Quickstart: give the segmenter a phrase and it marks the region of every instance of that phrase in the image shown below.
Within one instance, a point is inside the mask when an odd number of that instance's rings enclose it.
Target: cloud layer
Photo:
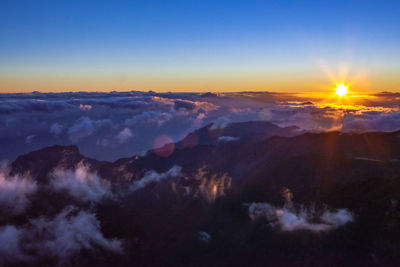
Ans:
[[[4,149],[0,150],[0,159],[12,160],[18,155],[50,145],[76,144],[84,154],[102,160],[111,160],[143,153],[152,148],[158,136],[168,136],[173,141],[178,141],[191,131],[211,123],[213,129],[222,128],[232,122],[262,120],[267,121],[283,126],[297,126],[306,131],[324,131],[331,130],[354,131],[392,131],[400,129],[400,111],[397,94],[383,93],[373,95],[351,97],[344,103],[340,103],[328,95],[325,99],[303,95],[271,93],[254,93],[250,92],[217,94],[133,92],[91,93],[58,93],[0,94],[0,146]]]

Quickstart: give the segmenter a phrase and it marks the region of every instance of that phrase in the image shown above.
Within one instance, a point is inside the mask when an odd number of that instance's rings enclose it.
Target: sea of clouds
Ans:
[[[223,127],[232,122],[259,120],[271,122],[281,126],[297,126],[306,131],[327,131],[331,130],[350,131],[394,131],[400,129],[400,115],[399,106],[400,94],[386,93],[351,97],[339,106],[334,99],[321,99],[304,95],[265,92],[261,93],[250,92],[234,93],[162,93],[132,91],[128,92],[94,93],[83,92],[67,93],[0,94],[0,160],[13,160],[18,156],[33,150],[56,144],[62,145],[73,144],[78,146],[83,154],[101,160],[111,160],[143,153],[154,147],[155,141],[160,136],[167,136],[166,141],[178,141],[194,130],[214,122],[213,127]]]

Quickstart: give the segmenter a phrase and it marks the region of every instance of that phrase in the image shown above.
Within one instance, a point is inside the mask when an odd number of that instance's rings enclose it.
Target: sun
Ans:
[[[340,96],[338,97],[342,97],[346,96],[347,92],[348,94],[348,86],[347,86],[343,84],[338,84],[335,90],[336,90],[336,95]]]

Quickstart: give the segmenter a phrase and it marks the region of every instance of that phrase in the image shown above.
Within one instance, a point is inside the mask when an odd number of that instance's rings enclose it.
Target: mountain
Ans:
[[[282,128],[271,123],[262,121],[248,121],[250,122],[230,123],[224,127],[220,127],[213,124],[210,124],[200,129],[190,133],[182,140],[176,144],[176,148],[192,147],[198,145],[215,144],[219,142],[225,142],[242,140],[248,142],[255,142],[265,140],[272,136],[282,136],[289,137],[297,135],[301,133],[301,131],[297,126],[286,127]]]
[[[109,182],[114,196],[96,203],[96,212],[104,235],[125,240],[125,253],[118,257],[105,253],[100,262],[97,255],[80,255],[81,265],[156,266],[248,266],[271,266],[294,265],[298,266],[377,265],[391,266],[399,263],[400,237],[400,132],[382,133],[301,133],[295,128],[282,128],[269,123],[257,122],[231,123],[223,128],[214,128],[212,124],[193,132],[176,144],[167,144],[164,149],[174,149],[168,156],[153,149],[144,156],[135,156],[111,162],[103,162],[88,158],[80,154],[78,148],[73,146],[53,146],[18,157],[11,165],[11,175],[22,175],[27,173],[39,183],[51,184],[54,179],[54,169],[74,170],[79,166],[87,166],[87,171],[94,173]],[[353,221],[337,229],[315,233],[309,230],[283,231],[264,219],[252,221],[249,216],[249,204],[259,202],[294,211],[309,212],[307,207],[313,207],[315,216],[336,209],[348,209],[354,216]],[[33,198],[30,215],[58,213],[64,206],[71,203],[85,209],[93,206],[80,200],[43,189],[41,197]],[[172,175],[177,166],[181,168],[181,174]],[[290,192],[290,199],[282,197],[282,192]]]

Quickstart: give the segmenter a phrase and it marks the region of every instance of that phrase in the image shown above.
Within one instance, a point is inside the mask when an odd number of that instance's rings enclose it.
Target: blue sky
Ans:
[[[0,91],[59,90],[86,90],[129,89],[190,90],[243,90],[247,88],[251,90],[286,90],[305,90],[326,80],[326,67],[336,74],[343,67],[356,76],[361,73],[369,79],[361,85],[373,90],[383,89],[394,90],[398,84],[400,35],[400,1],[394,1],[9,1],[1,0],[0,5]]]

